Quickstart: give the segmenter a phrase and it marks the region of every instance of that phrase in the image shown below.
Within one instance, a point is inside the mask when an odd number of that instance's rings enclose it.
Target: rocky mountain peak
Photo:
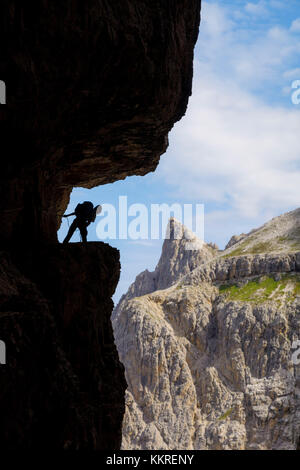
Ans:
[[[168,255],[169,246],[172,246],[174,249],[177,245],[179,251],[195,251],[202,250],[205,244],[203,240],[201,240],[189,229],[183,224],[175,218],[171,217],[169,221],[167,226],[165,238],[162,249],[162,258],[166,254]]]
[[[176,283],[184,276],[188,274],[198,266],[214,258],[217,252],[217,249],[201,240],[190,230],[178,220],[174,218],[170,218],[166,230],[165,239],[163,243],[161,255],[154,272],[144,271],[137,276],[134,282],[129,288],[126,294],[122,296],[121,300],[115,310],[114,316],[124,302],[132,298],[148,294],[158,290],[166,289]]]
[[[214,257],[217,252],[212,247],[207,245],[204,241],[199,239],[193,232],[175,218],[170,218],[166,231],[166,236],[163,244],[161,256],[155,270],[156,286],[156,290],[164,289],[169,287],[198,266]]]

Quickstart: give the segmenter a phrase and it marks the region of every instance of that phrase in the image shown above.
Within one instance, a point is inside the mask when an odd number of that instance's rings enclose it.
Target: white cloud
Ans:
[[[171,187],[176,188],[178,199],[195,200],[212,208],[206,219],[210,225],[220,232],[226,232],[226,225],[234,220],[241,229],[251,223],[249,229],[290,208],[300,206],[300,152],[299,143],[300,109],[279,106],[264,100],[264,95],[252,93],[253,83],[260,85],[268,94],[268,83],[280,92],[286,82],[297,69],[290,68],[293,55],[300,52],[300,47],[288,30],[281,27],[274,27],[257,36],[244,30],[237,30],[236,25],[232,24],[225,8],[214,5],[214,11],[205,4],[206,23],[199,40],[200,60],[195,62],[195,69],[193,91],[186,117],[176,126],[170,137],[169,158],[162,160],[157,173]],[[211,26],[210,14],[218,10],[218,22]],[[217,39],[210,31],[218,31]],[[232,233],[235,229],[231,228],[228,232]],[[291,102],[287,96],[286,103]],[[201,43],[204,49],[202,54]]]
[[[247,13],[248,14],[255,16],[262,16],[269,15],[270,11],[270,9],[280,9],[284,8],[285,4],[285,2],[284,1],[276,0],[268,0],[270,1],[263,0],[259,0],[259,1],[255,3],[251,2],[247,2],[244,9]]]
[[[201,33],[208,35],[212,38],[218,39],[220,36],[233,27],[233,22],[229,18],[227,14],[225,9],[221,8],[217,3],[205,3],[202,8],[202,12],[204,11],[201,22],[200,29]]]
[[[251,14],[254,15],[263,15],[267,14],[268,9],[267,11],[266,2],[262,0],[257,3],[254,3],[248,2],[245,7],[246,12]]]
[[[286,71],[283,76],[286,78],[291,80],[300,78],[300,67],[289,70]]]
[[[210,75],[203,76],[199,64],[196,68],[194,87],[194,93],[191,99],[187,116],[175,129],[171,138],[171,146],[172,159],[165,164],[162,159],[160,171],[169,183],[176,186],[181,198],[199,199],[199,202],[227,204],[239,212],[250,217],[257,216],[262,207],[270,209],[300,204],[300,189],[297,182],[300,178],[300,154],[298,134],[300,125],[300,111],[272,107],[264,104],[228,81],[223,82]]]
[[[295,37],[289,29],[276,25],[269,27],[255,29],[255,25],[249,26],[248,21],[243,21],[239,15],[243,15],[243,10],[232,10],[216,3],[212,4],[203,2],[203,20],[200,31],[199,43],[197,48],[200,52],[202,62],[219,76],[232,76],[237,84],[248,89],[266,88],[268,86],[273,87],[277,85],[279,90],[288,84],[284,83],[283,71],[290,67],[291,60],[300,56],[300,41],[295,40]],[[204,47],[200,48],[202,43]]]
[[[292,22],[290,29],[291,32],[296,32],[296,33],[300,32],[300,18],[298,18]]]
[[[270,0],[269,3],[270,7],[280,9],[284,8],[286,6],[286,2],[285,1],[275,0]]]

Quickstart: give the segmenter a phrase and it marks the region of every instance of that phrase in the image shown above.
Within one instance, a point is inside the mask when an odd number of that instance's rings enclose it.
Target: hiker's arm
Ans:
[[[75,212],[72,213],[63,215],[63,217],[67,217],[75,215]]]

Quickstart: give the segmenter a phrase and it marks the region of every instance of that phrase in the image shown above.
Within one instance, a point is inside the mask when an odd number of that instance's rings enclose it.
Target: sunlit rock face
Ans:
[[[0,4],[0,80],[6,83],[7,105],[0,105],[0,213],[1,221],[0,242],[1,254],[0,287],[0,339],[7,343],[7,365],[0,370],[0,405],[1,411],[0,440],[3,447],[15,449],[21,448],[116,449],[120,447],[125,388],[124,371],[119,361],[112,334],[110,316],[113,306],[111,301],[120,273],[118,251],[100,243],[86,246],[58,246],[56,234],[73,186],[92,187],[134,175],[142,175],[155,169],[168,144],[168,132],[185,112],[192,85],[193,51],[197,37],[200,17],[200,0],[155,1],[113,0],[68,0],[63,2],[2,0]]]
[[[126,294],[123,295],[113,313],[114,322],[118,312],[122,310],[122,306],[129,299],[167,288],[175,283],[198,266],[214,258],[218,250],[198,239],[189,229],[174,218],[170,218],[167,228],[160,258],[154,272],[150,272],[146,270],[138,275],[133,283],[129,288]]]
[[[126,394],[126,410],[123,423],[122,449],[130,449],[267,450],[274,449],[295,450],[299,447],[300,425],[300,365],[296,363],[293,346],[300,338],[300,255],[298,251],[290,252],[290,246],[298,242],[299,209],[274,220],[246,236],[242,246],[233,246],[209,259],[201,260],[200,251],[193,256],[198,266],[163,290],[138,294],[138,283],[130,288],[118,307],[113,325],[118,352],[125,367],[128,388]],[[267,248],[262,242],[267,237],[271,252],[234,256],[234,249]],[[289,232],[289,237],[285,245],[281,233],[279,253],[273,252],[278,242],[278,227]],[[166,267],[177,263],[162,256]],[[269,233],[274,233],[274,241]]]

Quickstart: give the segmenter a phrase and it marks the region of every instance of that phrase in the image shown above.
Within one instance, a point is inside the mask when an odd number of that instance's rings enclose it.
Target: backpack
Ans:
[[[75,212],[76,217],[78,217],[87,220],[92,220],[94,216],[94,208],[92,203],[88,201],[84,201],[86,202],[80,203],[76,206],[74,213]]]

